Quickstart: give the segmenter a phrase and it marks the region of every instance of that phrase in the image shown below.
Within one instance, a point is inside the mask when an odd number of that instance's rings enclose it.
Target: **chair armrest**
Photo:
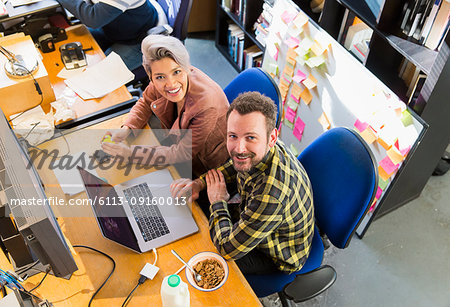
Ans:
[[[314,270],[304,274],[297,275],[293,281],[284,287],[283,291],[286,296],[291,300],[297,303],[305,301],[310,299],[320,294],[330,287],[334,283],[336,279],[336,272],[331,266],[325,265]]]
[[[147,32],[148,35],[154,35],[158,34],[165,35],[169,35],[173,32],[173,28],[169,25],[168,24],[164,24],[164,25],[157,26],[150,29]]]

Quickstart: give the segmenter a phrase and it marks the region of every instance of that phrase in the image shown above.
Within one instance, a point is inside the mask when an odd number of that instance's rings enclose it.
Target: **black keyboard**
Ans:
[[[157,205],[152,205],[152,194],[147,184],[146,183],[142,183],[123,190],[125,196],[130,206],[132,212],[145,241],[147,242],[164,235],[170,232],[164,219]]]

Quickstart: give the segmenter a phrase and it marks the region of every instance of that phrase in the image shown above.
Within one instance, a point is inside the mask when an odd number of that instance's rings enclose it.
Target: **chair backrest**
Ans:
[[[304,167],[310,179],[313,191],[314,209],[316,221],[320,230],[326,234],[329,239],[336,247],[343,248],[347,247],[354,233],[370,207],[375,196],[378,184],[378,175],[376,161],[370,149],[358,133],[346,128],[338,127],[324,133],[310,144],[307,148],[302,151],[298,158]]]
[[[193,0],[157,0],[163,9],[167,17],[169,25],[173,28],[172,36],[176,37],[182,41],[186,40],[187,34],[187,30],[189,18],[192,6]]]
[[[270,98],[274,101],[277,106],[278,113],[277,116],[277,122],[276,127],[279,128],[281,124],[281,112],[282,104],[281,95],[278,87],[275,82],[268,73],[259,68],[250,68],[243,71],[236,77],[225,87],[224,91],[230,104],[240,94],[246,92],[252,91],[256,91]]]

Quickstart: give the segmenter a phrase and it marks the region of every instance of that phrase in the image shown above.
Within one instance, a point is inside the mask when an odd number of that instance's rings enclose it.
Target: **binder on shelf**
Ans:
[[[425,43],[425,46],[433,50],[437,49],[442,39],[446,33],[449,25],[450,9],[450,0],[442,0],[442,2],[435,19],[431,27],[431,29]]]

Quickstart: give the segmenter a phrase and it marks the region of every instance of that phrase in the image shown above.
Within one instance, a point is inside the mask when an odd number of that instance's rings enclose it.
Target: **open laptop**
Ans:
[[[120,184],[113,186],[82,168],[77,166],[79,171],[103,236],[137,252],[145,252],[169,243],[189,235],[198,231],[198,228],[187,205],[182,199],[172,199],[170,192],[170,185],[173,179],[170,173],[167,169],[160,170],[132,179]]]

